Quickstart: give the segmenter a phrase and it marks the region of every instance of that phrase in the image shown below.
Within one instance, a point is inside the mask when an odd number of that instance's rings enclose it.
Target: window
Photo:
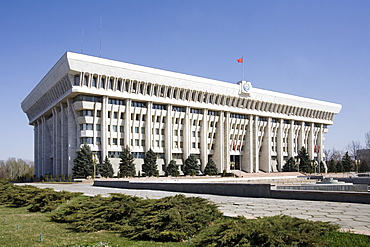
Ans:
[[[92,87],[96,87],[97,83],[96,84],[97,80],[96,82],[96,76],[93,76],[93,77],[91,81],[91,85]]]
[[[81,137],[80,142],[81,140],[81,144],[86,144],[84,143],[89,144],[93,144],[93,138],[91,137]]]
[[[139,133],[139,127],[135,127],[135,133]]]
[[[117,132],[117,125],[113,125],[112,128],[113,132]]]
[[[178,136],[178,130],[174,130],[174,135],[177,136]]]
[[[107,114],[108,118],[112,117],[111,116],[111,112],[109,110]]]
[[[122,137],[120,140],[120,145],[123,146],[124,144],[124,139]]]
[[[80,125],[80,130],[93,130],[93,124],[87,124],[85,123]]]
[[[114,112],[113,114],[113,118],[116,119],[117,119],[118,115],[118,112]]]
[[[120,119],[124,119],[124,114],[123,111],[120,115]]]
[[[161,141],[162,147],[165,147],[165,141]]]
[[[100,124],[96,124],[96,131],[101,131],[101,125]]]
[[[137,139],[135,139],[135,146],[139,146],[139,140]]]
[[[124,126],[120,126],[120,132],[123,133],[124,131]]]
[[[157,116],[156,122],[160,122],[160,116]]]
[[[180,130],[180,136],[183,136],[183,130]]]
[[[145,140],[141,140],[141,146],[145,147]]]
[[[101,143],[101,138],[100,137],[96,137],[96,145],[100,145]]]
[[[156,140],[155,143],[156,143],[156,147],[159,147],[159,140]]]
[[[185,107],[173,106],[172,110],[178,112],[185,112]]]
[[[99,110],[97,110],[97,117],[101,117],[101,111]]]
[[[142,121],[146,121],[146,115],[142,115]]]
[[[145,127],[141,127],[141,134],[145,134]]]
[[[142,102],[132,101],[131,106],[135,107],[146,108],[147,107],[145,102]]]
[[[80,116],[93,116],[93,111],[91,110],[84,110],[80,111]]]
[[[192,148],[195,148],[196,146],[195,142],[192,142]]]
[[[161,129],[161,135],[164,135],[164,129]]]
[[[155,109],[162,110],[166,110],[166,105],[154,104],[153,104],[152,108]]]
[[[117,145],[118,143],[117,142],[117,138],[113,138],[113,145]]]
[[[195,131],[192,131],[192,137],[195,137]]]
[[[108,98],[108,104],[120,105],[124,105],[125,101],[123,100],[111,98]]]
[[[102,97],[98,96],[85,95],[81,94],[82,95],[79,95],[73,98],[73,102],[80,101],[98,102],[102,102]]]
[[[108,125],[107,128],[108,131],[110,131],[110,125]]]

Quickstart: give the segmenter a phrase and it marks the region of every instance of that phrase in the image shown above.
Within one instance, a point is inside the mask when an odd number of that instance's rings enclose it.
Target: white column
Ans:
[[[102,100],[101,119],[101,158],[100,162],[103,162],[105,158],[108,154],[108,97],[103,95]]]
[[[262,170],[269,173],[272,169],[271,168],[271,130],[272,126],[271,122],[271,118],[267,118],[267,124],[265,128],[264,126],[264,134],[262,144],[261,157],[260,162],[260,166],[261,170]]]
[[[253,128],[253,116],[249,114],[247,122],[248,120],[247,130],[246,130],[244,139],[242,155],[242,170],[247,171],[245,172],[252,173],[253,171],[253,134],[252,136]]]
[[[173,141],[172,136],[173,132],[172,125],[172,116],[173,112],[172,109],[172,105],[167,105],[166,123],[165,128],[165,149],[164,147],[165,153],[165,161],[167,166],[172,159],[172,143]],[[184,144],[184,151],[186,147],[184,142]],[[184,134],[186,137],[186,131],[183,132],[185,132]]]
[[[185,109],[185,114],[184,125],[185,123],[184,130],[184,146],[183,151],[184,149],[183,159],[186,160],[190,154],[191,142],[191,128],[192,124],[190,121],[190,108],[188,105]],[[172,136],[172,133],[171,134]]]
[[[208,128],[208,119],[207,121],[208,114],[208,110],[206,109],[204,109],[203,114],[201,130],[201,142],[200,140],[201,148],[201,165],[202,163],[201,169],[203,172],[205,167],[208,162],[208,144],[207,140]]]
[[[283,119],[280,119],[278,123],[279,124],[277,136],[277,151],[278,169],[280,171],[282,171],[284,164],[283,146],[283,142],[284,128],[283,129],[284,124]]]

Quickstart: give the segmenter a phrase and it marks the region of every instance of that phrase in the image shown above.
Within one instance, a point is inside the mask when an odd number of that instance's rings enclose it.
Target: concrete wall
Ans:
[[[370,193],[362,192],[341,192],[313,191],[271,190],[270,185],[268,184],[256,184],[224,183],[161,183],[145,182],[113,181],[105,181],[95,181],[94,186],[108,187],[130,189],[142,189],[170,191],[179,192],[190,193],[209,194],[227,196],[256,197],[265,198],[288,199],[310,200],[323,201],[350,202],[370,204]]]

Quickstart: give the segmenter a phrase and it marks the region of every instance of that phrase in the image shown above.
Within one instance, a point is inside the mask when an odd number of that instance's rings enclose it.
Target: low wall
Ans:
[[[347,177],[349,178],[343,177],[335,177],[337,178],[333,178],[339,181],[348,182],[346,183],[361,184],[366,184],[370,186],[370,177],[351,177],[353,178]]]
[[[328,201],[344,202],[363,203],[370,204],[370,193],[362,192],[341,192],[337,191],[333,192],[323,191],[276,190],[271,190],[271,184],[252,184],[230,183],[160,183],[150,182],[122,181],[96,180],[94,182],[94,186],[119,188],[128,189],[135,189],[158,190],[178,192],[189,193],[209,194],[227,196],[255,197],[264,198],[289,199],[307,200]]]
[[[308,191],[306,190],[331,191],[348,191],[363,192],[367,192],[369,187],[365,184],[356,184],[352,185],[340,184],[333,184],[335,185],[325,184],[319,185],[311,184],[313,185],[309,185],[289,186],[276,186],[276,189],[281,190],[301,190]]]
[[[166,183],[144,182],[115,181],[94,181],[94,186],[109,187],[117,188],[134,189],[162,190],[167,191],[190,193],[208,194],[219,195],[233,196],[252,197],[270,197],[270,184],[257,184],[223,183]]]

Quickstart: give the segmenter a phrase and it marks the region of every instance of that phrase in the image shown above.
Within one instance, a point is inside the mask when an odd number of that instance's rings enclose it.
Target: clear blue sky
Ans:
[[[326,135],[326,148],[343,150],[350,141],[359,141],[364,145],[364,134],[370,130],[370,113],[368,104],[370,92],[370,1],[314,0],[292,1],[288,0],[224,1],[213,0],[205,1],[198,0],[118,1],[56,0],[34,1],[2,0],[0,4],[0,70],[1,74],[0,81],[0,133],[1,139],[0,160],[14,157],[33,160],[33,129],[20,107],[21,102],[63,54],[67,51],[80,52],[106,58],[235,83],[241,78],[241,67],[235,60],[244,55],[245,63],[245,78],[253,83],[254,87],[343,104],[343,108]],[[102,20],[101,36],[99,32],[100,16]]]

